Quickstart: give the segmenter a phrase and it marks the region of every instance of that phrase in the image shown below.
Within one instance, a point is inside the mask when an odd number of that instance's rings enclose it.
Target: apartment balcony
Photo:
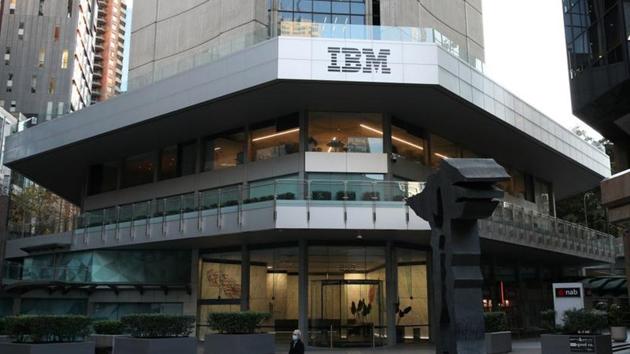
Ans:
[[[56,231],[60,228],[38,228],[34,225],[23,225],[22,229],[13,227],[7,246],[7,258],[18,258],[37,252],[54,251],[62,247],[74,251],[116,247],[135,247],[166,242],[185,242],[208,241],[210,236],[228,238],[245,233],[281,230],[294,230],[302,232],[318,232],[324,230],[346,230],[408,232],[425,232],[423,241],[428,243],[429,224],[414,214],[405,203],[406,198],[421,191],[424,185],[420,182],[320,181],[277,180],[265,185],[231,187],[181,195],[119,206],[84,213],[65,223],[70,226],[65,232],[51,232],[52,238],[34,230]],[[601,262],[611,263],[623,253],[620,243],[613,236],[550,216],[506,203],[501,203],[491,218],[481,222],[480,231],[483,240],[534,249]]]

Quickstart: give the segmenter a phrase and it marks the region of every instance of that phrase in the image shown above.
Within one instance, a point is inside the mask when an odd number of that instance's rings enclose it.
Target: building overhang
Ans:
[[[161,147],[242,126],[246,124],[300,111],[384,112],[440,135],[480,154],[495,157],[500,163],[525,170],[555,184],[556,197],[562,198],[596,186],[602,178],[610,175],[610,164],[606,155],[523,102],[435,44],[356,40],[280,37],[259,44],[219,60],[29,129],[8,138],[6,150],[6,164],[41,185],[76,203],[80,201],[89,165],[115,160]],[[333,60],[330,48],[353,48],[379,54],[389,49],[386,72],[381,61],[378,71],[374,62],[369,66],[364,56],[358,63],[345,63],[342,54]]]

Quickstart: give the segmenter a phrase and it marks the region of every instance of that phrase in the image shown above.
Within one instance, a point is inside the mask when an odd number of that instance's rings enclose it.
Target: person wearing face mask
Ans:
[[[292,336],[292,340],[290,344],[290,347],[289,354],[304,354],[305,350],[304,344],[302,341],[302,335],[300,331],[296,329],[296,330],[293,331]]]

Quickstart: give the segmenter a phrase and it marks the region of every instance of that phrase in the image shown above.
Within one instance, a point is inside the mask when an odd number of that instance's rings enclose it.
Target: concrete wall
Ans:
[[[258,38],[267,37],[268,14],[265,0],[144,0],[134,3],[133,13],[129,75],[129,89],[137,88],[186,70],[217,57],[239,50],[256,43]]]
[[[381,0],[381,25],[390,26],[426,27],[435,29],[459,45],[460,49],[472,57],[483,61],[485,57],[484,51],[483,21],[481,0]]]

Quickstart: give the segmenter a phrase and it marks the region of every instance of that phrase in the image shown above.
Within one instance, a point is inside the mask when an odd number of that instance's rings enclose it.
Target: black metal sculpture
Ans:
[[[485,353],[482,299],[482,285],[483,279],[480,268],[480,241],[478,227],[478,220],[490,217],[504,193],[494,185],[510,178],[506,171],[492,159],[444,159],[438,172],[430,176],[422,192],[408,199],[407,203],[416,214],[429,222],[432,230],[431,238],[432,256],[433,308],[432,323],[439,324],[439,332],[433,332],[436,343],[436,353],[461,354],[478,354]]]

